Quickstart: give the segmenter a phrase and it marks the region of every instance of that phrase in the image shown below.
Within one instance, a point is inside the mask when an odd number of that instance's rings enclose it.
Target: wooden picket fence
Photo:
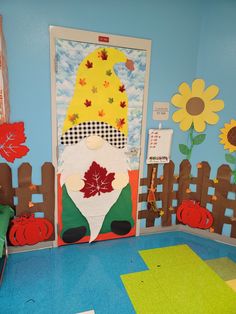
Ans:
[[[191,199],[200,202],[200,205],[209,209],[212,213],[214,221],[211,231],[222,235],[223,225],[227,224],[231,225],[231,237],[236,239],[236,184],[232,184],[231,181],[232,172],[228,165],[223,165],[218,168],[216,178],[214,179],[210,179],[210,165],[206,162],[202,162],[197,165],[197,177],[191,177],[191,165],[188,160],[184,160],[180,165],[178,175],[175,174],[175,166],[172,160],[171,162],[163,166],[163,173],[158,175],[158,164],[148,165],[148,169],[147,178],[142,178],[139,185],[147,187],[147,192],[139,194],[139,202],[147,202],[148,189],[151,183],[151,176],[153,167],[157,168],[156,176],[154,180],[154,186],[156,187],[156,191],[155,195],[157,204],[162,204],[159,207],[163,214],[160,218],[159,211],[155,211],[151,209],[144,209],[139,211],[139,219],[146,219],[146,227],[154,227],[156,219],[161,219],[161,226],[172,226],[172,215],[175,215],[178,207],[184,199]],[[231,210],[233,214],[230,217],[225,215],[227,209]],[[230,198],[230,194],[233,194],[234,198]],[[176,225],[180,222],[176,221]]]
[[[15,211],[15,216],[19,217],[24,214],[28,214],[38,212],[43,212],[45,217],[54,225],[55,199],[55,192],[54,188],[55,184],[55,172],[54,167],[51,163],[47,162],[42,165],[41,170],[41,185],[36,185],[32,183],[32,166],[28,163],[23,163],[18,169],[18,186],[13,188],[12,177],[12,171],[9,165],[5,163],[0,163],[0,204],[6,205],[10,205]],[[42,195],[43,202],[33,202],[31,196],[35,194],[38,195]],[[49,240],[54,240],[56,234],[53,234]]]

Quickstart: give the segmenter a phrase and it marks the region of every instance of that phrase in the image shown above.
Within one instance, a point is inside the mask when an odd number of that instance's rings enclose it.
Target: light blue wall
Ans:
[[[103,0],[98,1],[70,0],[20,0],[0,0],[0,13],[3,17],[3,23],[7,46],[10,87],[11,115],[11,121],[25,121],[27,141],[30,151],[26,157],[14,163],[13,168],[17,168],[22,161],[28,161],[33,165],[35,178],[40,177],[39,166],[46,161],[51,161],[51,115],[50,82],[49,25],[53,25],[152,39],[152,51],[147,120],[147,129],[157,127],[157,122],[152,120],[152,105],[154,100],[168,101],[177,90],[177,86],[183,81],[190,83],[196,76],[205,79],[207,85],[216,84],[221,88],[220,96],[225,100],[225,109],[220,114],[220,122],[216,125],[207,128],[207,141],[194,151],[192,160],[193,165],[202,160],[208,160],[214,170],[224,162],[224,153],[223,146],[218,142],[219,129],[231,118],[235,118],[236,49],[236,0],[209,0],[205,1],[193,0],[123,0],[119,1]],[[178,165],[183,156],[179,153],[178,144],[186,141],[186,133],[181,132],[178,125],[173,123],[171,118],[162,126],[174,128],[174,134],[172,152],[172,158]],[[175,110],[171,106],[171,113]]]
[[[201,145],[201,152],[200,156],[195,156],[194,161],[201,157],[209,161],[214,170],[217,166],[225,162],[224,154],[229,151],[224,150],[223,145],[219,143],[220,128],[223,128],[225,123],[227,123],[232,119],[236,119],[236,33],[236,0],[207,0],[204,6],[203,15],[203,21],[201,29],[201,38],[199,48],[197,67],[197,77],[203,77],[208,84],[216,84],[220,89],[219,98],[223,99],[225,103],[225,109],[219,113],[220,117],[220,120],[217,125],[208,127],[207,132],[207,139],[205,143]]]
[[[202,10],[201,1],[195,0],[148,0],[144,1],[130,0],[113,1],[109,0],[92,1],[76,0],[43,0],[39,1],[33,0],[0,0],[0,12],[3,17],[3,23],[7,46],[10,87],[11,115],[11,121],[25,121],[27,141],[30,151],[26,157],[15,162],[13,166],[15,169],[21,162],[29,161],[33,166],[35,178],[40,176],[39,166],[45,161],[51,161],[51,114],[50,81],[49,25],[54,25],[115,34],[152,39],[152,52],[147,121],[147,128],[156,127],[157,123],[152,120],[152,104],[154,100],[169,100],[171,96],[176,90],[178,84],[184,80],[191,81],[196,71]],[[172,151],[173,159],[178,161],[182,158],[177,149],[177,136]],[[171,120],[163,125],[167,127],[172,126],[178,133],[178,126],[173,124]],[[179,131],[179,137],[183,136]]]

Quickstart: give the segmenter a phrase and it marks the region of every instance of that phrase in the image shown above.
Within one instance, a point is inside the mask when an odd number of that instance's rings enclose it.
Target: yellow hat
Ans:
[[[88,124],[86,123],[94,121],[100,123],[100,125],[108,125],[113,129],[118,130],[123,136],[127,137],[128,129],[128,99],[126,91],[126,88],[114,71],[114,64],[124,62],[129,70],[133,70],[133,65],[129,64],[133,61],[127,59],[126,55],[120,50],[110,47],[102,47],[95,50],[86,57],[84,59],[79,66],[77,73],[74,94],[68,108],[66,118],[64,122],[62,138],[68,135],[68,131],[81,123],[85,128]]]

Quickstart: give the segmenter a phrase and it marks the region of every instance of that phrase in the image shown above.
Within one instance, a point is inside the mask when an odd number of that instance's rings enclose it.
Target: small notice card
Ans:
[[[173,130],[171,129],[151,129],[149,130],[148,149],[147,160],[147,164],[162,163],[169,163],[170,159],[171,144],[172,140]]]

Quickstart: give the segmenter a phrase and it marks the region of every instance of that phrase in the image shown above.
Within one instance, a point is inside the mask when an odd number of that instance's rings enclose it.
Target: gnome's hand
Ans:
[[[85,183],[84,182],[81,178],[80,174],[75,174],[70,176],[65,180],[66,189],[67,188],[69,190],[73,191],[77,191],[81,190],[84,186]]]
[[[114,190],[118,189],[122,189],[123,188],[127,185],[129,181],[129,177],[128,173],[115,173],[115,178],[112,182],[112,186]]]

